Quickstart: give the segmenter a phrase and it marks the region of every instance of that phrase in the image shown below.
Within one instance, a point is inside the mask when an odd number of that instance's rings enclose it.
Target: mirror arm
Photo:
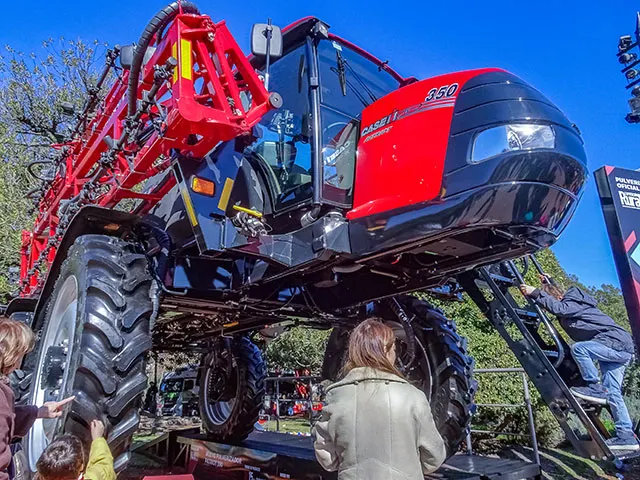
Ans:
[[[271,41],[273,28],[272,27],[272,19],[268,17],[267,26],[265,30],[266,40],[266,49],[265,72],[265,80],[264,84],[267,91],[269,91],[269,80],[270,76],[269,72],[270,68],[270,59]]]

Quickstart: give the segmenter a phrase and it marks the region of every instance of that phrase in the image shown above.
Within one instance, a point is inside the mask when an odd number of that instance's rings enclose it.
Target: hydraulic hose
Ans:
[[[169,23],[180,13],[180,7],[179,2],[175,1],[158,12],[150,21],[143,32],[136,46],[128,81],[128,115],[131,116],[135,115],[137,108],[137,94],[140,74],[141,72],[145,54],[154,36],[166,28]],[[193,14],[200,14],[198,7],[193,3],[187,0],[181,1],[182,13]]]
[[[411,320],[398,300],[394,298],[388,299],[388,305],[398,318],[405,332],[406,338],[408,362],[403,366],[405,371],[408,371],[414,363],[416,359],[416,340],[412,325],[411,324]]]

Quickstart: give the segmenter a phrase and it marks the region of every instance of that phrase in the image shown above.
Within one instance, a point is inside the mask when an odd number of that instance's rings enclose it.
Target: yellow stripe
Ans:
[[[247,213],[248,214],[258,218],[262,218],[264,216],[261,212],[247,208],[238,205],[234,205],[233,208],[235,210]]]
[[[172,44],[172,57],[176,59],[177,61],[178,57],[178,54],[177,43]],[[174,85],[177,82],[178,78],[178,69],[174,69],[173,76],[173,81]]]
[[[197,226],[198,224],[197,218],[189,195],[185,188],[181,188],[181,192],[182,196],[189,219],[193,226]]]
[[[192,80],[192,58],[191,43],[189,40],[181,39],[181,74],[183,78],[188,80]]]
[[[234,182],[231,178],[227,178],[224,185],[218,205],[218,208],[223,211],[226,211],[228,204],[230,196],[234,183]]]

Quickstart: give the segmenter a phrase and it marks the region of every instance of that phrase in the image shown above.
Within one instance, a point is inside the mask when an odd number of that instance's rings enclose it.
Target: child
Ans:
[[[42,407],[32,406],[14,406],[14,394],[11,388],[8,376],[21,366],[24,356],[32,350],[35,342],[34,332],[25,323],[7,319],[0,319],[0,480],[8,480],[12,454],[10,446],[13,437],[22,437],[27,433],[37,418],[56,418],[62,415],[65,406],[75,398],[71,397],[58,402],[47,402]]]
[[[105,426],[100,420],[93,420],[90,427],[92,442],[87,465],[85,470],[84,461],[85,456],[83,443],[74,435],[63,435],[49,445],[37,462],[36,467],[38,480],[116,480],[116,474],[114,470],[114,461],[108,445],[104,437]]]

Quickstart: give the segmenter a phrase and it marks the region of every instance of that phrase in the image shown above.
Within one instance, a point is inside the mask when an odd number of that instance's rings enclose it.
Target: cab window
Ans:
[[[379,98],[400,87],[399,82],[391,75],[366,58],[335,40],[323,40],[318,43],[317,50],[321,84],[321,110],[323,170],[323,198],[330,202],[349,207],[352,202],[356,154],[362,110]]]
[[[283,107],[266,113],[256,128],[258,139],[249,149],[267,165],[272,185],[276,188],[275,197],[276,211],[300,203],[312,197],[313,172],[309,123],[310,109],[307,70],[306,48],[301,46],[274,62],[270,69],[270,90],[279,93],[283,99]]]

